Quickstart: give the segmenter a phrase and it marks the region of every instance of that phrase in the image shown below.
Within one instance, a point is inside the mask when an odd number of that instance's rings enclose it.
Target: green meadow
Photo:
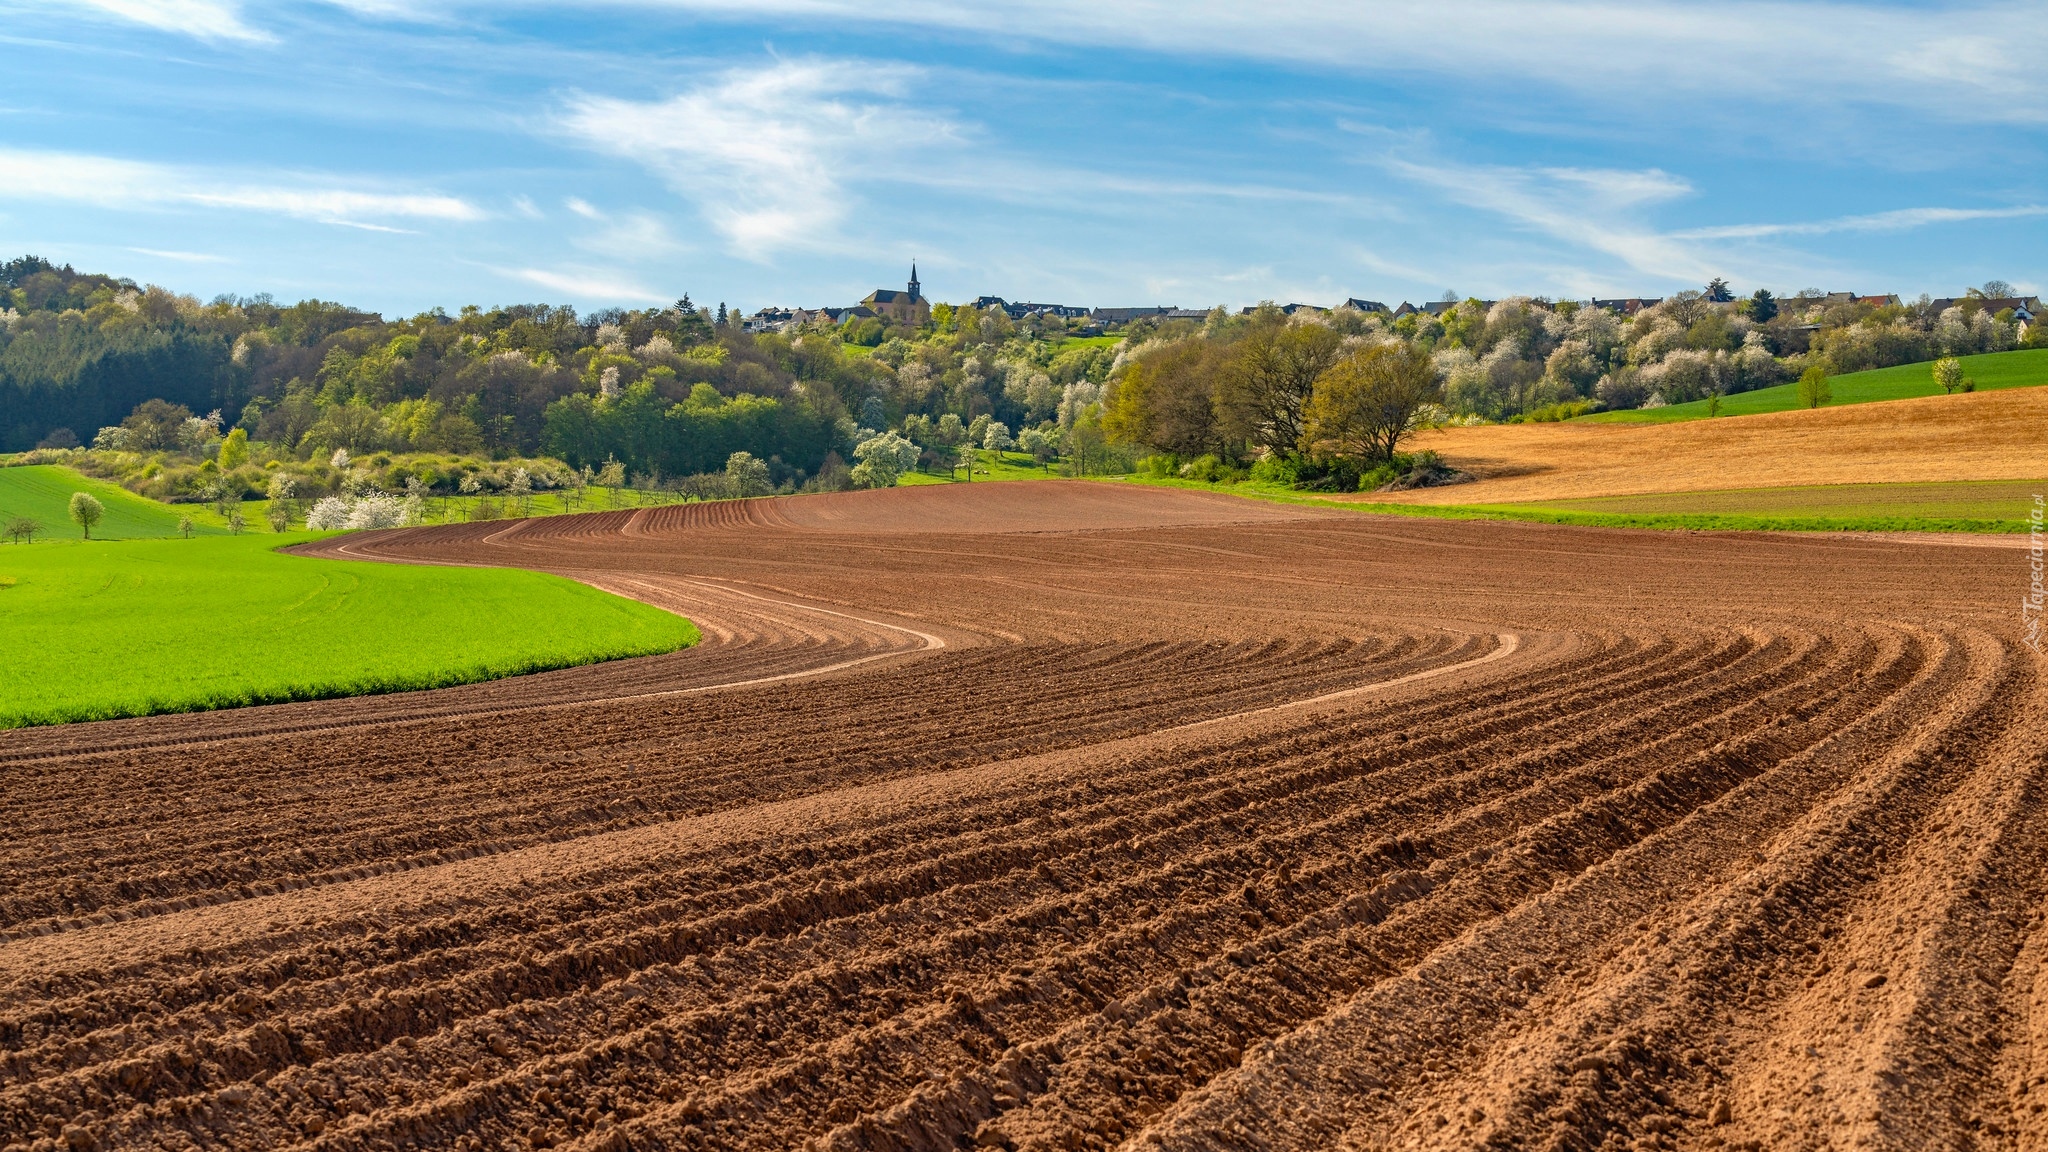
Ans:
[[[36,539],[80,539],[83,531],[69,519],[68,505],[73,492],[86,491],[101,502],[105,510],[103,520],[91,530],[94,540],[117,540],[176,536],[181,517],[191,516],[195,534],[224,534],[226,530],[207,509],[164,505],[129,492],[115,484],[87,477],[71,469],[55,465],[30,466],[0,467],[0,523],[22,515],[34,519],[43,526]]]
[[[518,570],[430,567],[316,559],[276,552],[280,544],[318,538],[309,532],[176,539],[0,545],[0,728],[438,687],[624,657],[674,651],[697,641],[697,630],[683,618],[558,577]]]
[[[1836,376],[1830,379],[1831,406],[1942,395],[1942,389],[1933,381],[1931,361]],[[1965,375],[1974,379],[1978,392],[2048,384],[2048,350],[2038,348],[1960,357]],[[1719,410],[1723,417],[1786,411],[1800,407],[1796,384],[1787,384],[1723,397]],[[1584,423],[1670,423],[1709,417],[1709,401],[1701,400],[1659,408],[1603,412],[1577,418]]]

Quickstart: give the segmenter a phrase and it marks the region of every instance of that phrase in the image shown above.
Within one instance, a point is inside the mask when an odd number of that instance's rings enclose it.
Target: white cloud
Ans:
[[[227,0],[70,0],[70,6],[87,8],[156,29],[184,34],[205,40],[232,40],[248,42],[272,42],[274,37],[243,22],[240,4]]]
[[[1682,239],[1743,239],[1785,235],[1818,235],[1843,232],[1879,232],[1900,231],[1944,223],[2048,216],[2048,205],[2027,205],[2005,208],[1951,208],[1933,207],[1902,209],[1814,222],[1717,226],[1677,231],[1669,235]]]
[[[397,230],[379,220],[466,222],[484,219],[484,213],[462,199],[433,193],[372,191],[294,183],[246,181],[228,173],[204,171],[97,156],[0,148],[0,197],[88,204],[118,210],[176,207],[194,207],[271,214],[378,231]]]
[[[572,212],[587,219],[597,220],[604,218],[604,214],[588,202],[576,197],[568,197],[563,204]]]
[[[854,210],[859,180],[895,175],[911,154],[958,140],[959,130],[951,120],[912,109],[904,94],[915,72],[907,68],[860,62],[807,60],[730,70],[706,84],[666,100],[643,102],[587,95],[573,98],[557,122],[560,129],[585,147],[639,163],[695,202],[708,222],[740,253],[757,259],[784,249],[830,247],[835,229]]]
[[[639,4],[746,22],[798,21],[819,28],[852,21],[962,31],[1001,40],[1274,61],[1359,73],[1412,72],[1446,75],[1510,89],[1533,81],[1553,88],[1622,99],[1630,110],[1679,98],[1716,103],[1797,98],[1800,108],[1856,101],[1976,122],[2048,123],[2048,26],[2035,6],[1983,2],[1919,6],[1807,0],[1768,0],[1706,5],[1677,0],[1443,0],[1427,5],[1366,4],[1350,0],[1293,0],[1285,5],[1247,4],[1239,0],[1046,0],[1030,5],[962,4],[952,0],[906,0],[880,5],[861,0],[639,0]],[[420,0],[430,8],[480,7],[472,0]]]
[[[493,269],[503,275],[587,300],[621,300],[660,301],[668,298],[629,280],[619,278],[613,273],[601,270],[520,268],[516,269]]]
[[[1715,264],[1699,246],[1656,230],[1643,217],[1647,208],[1688,195],[1693,190],[1687,182],[1659,170],[1622,170],[1543,167],[1517,168],[1443,165],[1394,160],[1386,162],[1390,170],[1435,188],[1452,201],[1500,215],[1550,237],[1613,257],[1637,272],[1678,280],[1702,280],[1717,274]]]
[[[129,247],[127,251],[183,263],[227,263],[231,262],[227,257],[211,254],[140,247]]]

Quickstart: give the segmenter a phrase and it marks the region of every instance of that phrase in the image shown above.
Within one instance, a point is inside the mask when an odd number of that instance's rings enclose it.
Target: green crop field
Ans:
[[[624,657],[674,651],[698,640],[696,628],[680,617],[558,577],[518,570],[424,567],[307,558],[272,551],[281,544],[316,538],[306,532],[282,536],[261,535],[0,546],[0,728],[436,687]]]
[[[1105,480],[1226,493],[1252,499],[1410,517],[1466,520],[1485,519],[1660,530],[1689,530],[2025,533],[2035,492],[2048,496],[2048,480],[1845,485],[1707,491],[1485,505],[1426,505],[1331,499],[1262,481],[1214,484],[1190,480],[1133,476]]]
[[[102,502],[106,515],[92,531],[93,539],[114,540],[176,536],[181,516],[191,515],[195,535],[225,533],[217,518],[200,509],[181,509],[132,494],[114,484],[83,476],[71,469],[54,465],[32,466],[0,467],[0,523],[22,515],[38,520],[49,539],[80,539],[82,530],[69,519],[68,505],[73,492],[86,491]]]
[[[1931,361],[1836,376],[1830,380],[1831,406],[1941,395],[1943,390],[1933,381]],[[1973,378],[1979,391],[2048,384],[2048,349],[2026,349],[1960,358],[1965,375]],[[1734,416],[1791,410],[1800,407],[1795,383],[1722,397],[1720,415]],[[1605,412],[1577,418],[1582,422],[1611,423],[1665,423],[1707,418],[1709,402],[1702,400],[1660,408]]]

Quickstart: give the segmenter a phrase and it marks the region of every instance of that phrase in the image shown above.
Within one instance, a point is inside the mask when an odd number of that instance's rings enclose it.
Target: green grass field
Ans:
[[[80,539],[82,530],[69,519],[68,505],[73,492],[86,491],[102,502],[106,515],[92,531],[93,539],[117,540],[176,536],[180,518],[189,515],[194,521],[194,535],[226,533],[209,509],[170,507],[131,493],[112,483],[87,477],[57,464],[20,467],[0,467],[0,524],[16,516],[28,516],[40,522],[48,539]]]
[[[1831,406],[1941,395],[1942,391],[1932,378],[1932,361],[1837,376],[1830,380]],[[1974,378],[1978,391],[1985,391],[2048,384],[2048,349],[2024,349],[1960,358],[1966,375]],[[1800,406],[1795,383],[1723,397],[1720,414],[1725,417],[1792,410]],[[1582,422],[1611,423],[1665,423],[1707,418],[1708,401],[1703,400],[1659,408],[1598,413],[1578,418]]]
[[[1337,500],[1258,481],[1213,485],[1197,481],[1130,476],[1111,481],[1221,492],[1248,498],[1402,516],[1464,520],[1487,519],[1662,530],[1829,531],[1887,531],[2017,533],[2029,530],[2028,513],[2035,492],[2048,495],[2048,480],[1818,486],[1801,488],[1747,489],[1489,505],[1418,505]]]
[[[0,546],[0,728],[437,687],[624,657],[672,651],[697,642],[697,629],[680,617],[555,576],[516,570],[412,566],[306,558],[272,551],[281,544],[316,537],[267,534],[178,539]]]
[[[1054,462],[1050,469],[1042,467],[1029,454],[1014,452],[996,453],[983,450],[977,452],[977,463],[972,482],[1045,479],[1062,475],[1060,462]],[[949,478],[943,473],[907,473],[900,478],[899,484],[907,486],[968,482],[965,471],[956,467]]]

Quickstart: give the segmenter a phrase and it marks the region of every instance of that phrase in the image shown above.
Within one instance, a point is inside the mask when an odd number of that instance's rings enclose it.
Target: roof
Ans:
[[[1108,323],[1124,323],[1142,317],[1162,316],[1178,310],[1171,306],[1149,306],[1147,307],[1100,307],[1093,309],[1090,315],[1095,319]]]
[[[922,295],[913,296],[910,292],[887,289],[877,289],[863,299],[862,304],[878,304],[915,303],[922,302]]]
[[[1388,307],[1382,302],[1357,298],[1347,298],[1344,302],[1338,305],[1338,309],[1349,309],[1364,312],[1389,313]]]

